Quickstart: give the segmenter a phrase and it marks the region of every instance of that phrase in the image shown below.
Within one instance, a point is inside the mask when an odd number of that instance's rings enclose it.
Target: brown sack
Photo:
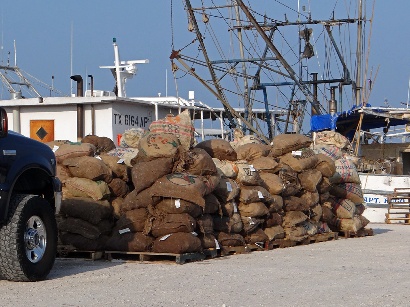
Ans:
[[[285,232],[282,226],[278,225],[277,226],[269,227],[270,228],[265,228],[264,231],[270,241],[278,239],[283,239],[285,236]]]
[[[87,135],[80,141],[83,143],[89,143],[95,146],[96,148],[96,154],[105,153],[115,148],[116,148],[115,144],[110,138],[106,137],[101,137],[94,135]]]
[[[267,145],[261,144],[255,144],[249,143],[251,144],[245,144],[238,147],[235,150],[237,154],[237,159],[240,160],[244,160],[248,161],[248,162],[261,157],[265,157],[269,154],[271,147]]]
[[[102,220],[111,218],[113,210],[110,204],[107,200],[96,201],[91,198],[76,197],[62,200],[60,214],[65,215],[72,217],[81,219],[89,222],[93,224],[98,224]]]
[[[323,176],[328,177],[329,177],[333,176],[336,170],[336,168],[334,160],[325,154],[320,153],[318,154],[317,155],[318,159],[318,163],[316,164],[315,168],[321,172]]]
[[[128,231],[135,232],[142,232],[144,229],[145,223],[148,217],[148,212],[146,208],[138,208],[140,209],[135,209],[128,211],[121,215],[114,228],[114,231],[117,232],[121,233],[128,230]]]
[[[288,153],[284,155],[279,158],[280,163],[283,163],[289,165],[293,170],[297,172],[301,172],[308,169],[314,168],[318,161],[317,155],[312,153],[312,155],[309,155],[305,157],[304,157],[302,152],[300,156],[296,154],[300,152],[298,150],[296,153]]]
[[[316,169],[308,169],[310,170],[306,170],[299,174],[298,175],[299,180],[302,187],[306,190],[312,192],[316,192],[317,190],[317,186],[322,179],[322,175],[321,172]]]
[[[131,172],[132,180],[135,189],[137,193],[149,187],[158,179],[166,175],[171,173],[173,168],[174,163],[172,158],[159,158],[154,160],[145,162],[138,162],[133,166]]]
[[[167,234],[181,232],[193,232],[196,227],[196,222],[193,217],[186,213],[180,214],[169,214],[160,217],[156,217],[153,221],[151,230],[151,234],[155,237],[159,237],[163,236]]]
[[[312,143],[311,139],[303,135],[299,134],[281,134],[274,137],[272,141],[273,144],[270,152],[270,156],[274,157],[278,157],[287,153],[307,147]]]
[[[213,221],[214,229],[218,232],[235,233],[239,233],[243,228],[243,224],[241,218],[239,214],[236,213],[231,216],[233,217],[219,216],[213,216]]]
[[[249,165],[246,161],[242,160],[236,162],[236,165],[238,169],[238,174],[236,178],[237,182],[243,185],[261,185],[262,181],[259,175],[259,174],[253,166]]]
[[[59,240],[65,245],[71,245],[81,251],[100,251],[105,250],[106,241],[107,241],[109,237],[105,235],[100,236],[98,239],[91,239],[87,238],[75,233],[65,232],[60,232],[59,235]]]
[[[220,211],[220,203],[217,197],[212,193],[210,194],[209,194],[204,197],[205,205],[203,209],[203,214],[212,214]]]
[[[319,203],[319,194],[316,190],[316,192],[310,192],[305,190],[304,192],[298,195],[300,199],[304,202],[310,207],[312,207]]]
[[[75,197],[90,197],[95,200],[99,200],[110,197],[110,191],[108,185],[103,181],[93,181],[89,179],[83,178],[74,177],[72,178],[67,178],[64,184],[70,194]]]
[[[80,144],[66,144],[60,145],[58,149],[55,152],[56,159],[58,163],[62,163],[65,159],[70,158],[85,156],[94,156],[95,154],[96,149],[94,145],[87,143],[84,143]]]
[[[345,183],[343,184],[333,185],[330,190],[330,194],[331,194],[339,198],[345,198],[350,200],[354,203],[356,204],[360,204],[364,202],[363,193],[360,184],[352,183]]]
[[[270,203],[274,200],[272,195],[264,188],[260,186],[243,186],[240,191],[239,200],[244,203],[261,202],[259,201],[266,203]]]
[[[286,212],[293,211],[308,211],[310,207],[309,206],[308,204],[304,202],[301,198],[293,196],[289,196],[289,197],[283,197],[284,205],[283,207]]]
[[[111,156],[107,154],[102,154],[104,155],[100,155],[100,157],[105,164],[110,168],[114,176],[115,177],[119,178],[126,182],[128,182],[130,177],[130,168],[125,164],[124,164],[120,158],[115,156]]]
[[[255,202],[247,204],[244,203],[240,203],[238,207],[240,215],[246,217],[262,217],[268,215],[269,211],[269,210],[265,205],[263,202]]]
[[[227,233],[225,232],[220,232],[217,237],[218,242],[223,246],[243,246],[245,245],[245,241],[242,235],[238,234]]]
[[[135,233],[131,232],[120,234],[115,232],[106,243],[106,250],[116,251],[135,252],[142,252],[149,251],[153,243],[153,238],[144,234],[140,232]]]
[[[213,220],[213,216],[209,214],[205,214],[201,216],[196,220],[199,232],[203,234],[213,234],[214,232]]]
[[[245,235],[254,231],[261,225],[263,224],[264,220],[260,218],[254,217],[250,217],[242,216],[241,218],[243,226],[243,229],[241,233],[243,235]]]
[[[172,233],[156,239],[153,244],[152,251],[158,253],[167,253],[180,254],[189,253],[200,252],[202,248],[201,245],[201,241],[198,237],[191,233]]]
[[[176,169],[176,171],[181,172],[186,172],[195,175],[205,176],[206,175],[215,175],[217,172],[217,168],[212,158],[204,149],[199,148],[195,148],[182,154],[177,164],[179,168]]]
[[[67,158],[61,163],[68,168],[73,177],[85,178],[96,181],[98,180],[102,180],[108,183],[112,181],[112,172],[110,168],[100,159],[94,157],[82,156],[84,157]]]
[[[277,170],[279,164],[278,163],[273,157],[261,157],[253,160],[250,163],[259,173],[264,172],[275,173]]]
[[[283,222],[283,217],[281,214],[277,213],[270,213],[266,219],[265,218],[264,227],[267,228],[268,228],[280,225],[281,226]]]
[[[283,226],[286,227],[292,227],[297,225],[307,220],[308,218],[308,216],[302,212],[300,211],[288,211],[290,212],[286,212],[285,216],[283,218]]]
[[[231,146],[228,141],[221,139],[212,139],[210,140],[202,141],[195,146],[195,148],[201,148],[205,150],[212,158],[216,158],[220,160],[224,160],[235,161],[237,160],[237,155],[235,151]]]
[[[213,193],[216,195],[221,202],[227,202],[232,200],[237,197],[240,191],[239,186],[235,181],[229,178],[221,178],[218,185],[215,189]]]
[[[259,247],[264,248],[265,244],[265,242],[269,241],[269,238],[262,229],[258,228],[253,231],[254,232],[249,233],[245,236],[244,237],[246,243],[249,244],[257,244]]]
[[[163,198],[159,203],[155,205],[155,208],[157,212],[159,212],[169,214],[177,214],[186,213],[190,215],[195,218],[201,215],[202,213],[202,208],[198,205],[188,201],[182,199],[168,198]]]
[[[355,215],[356,211],[356,205],[351,201],[347,199],[336,198],[332,200],[332,207],[333,211],[339,219],[340,218],[347,218],[347,219],[351,218]]]
[[[146,208],[151,205],[152,206],[153,206],[160,202],[161,198],[159,197],[153,197],[152,194],[152,188],[148,188],[138,193],[135,192],[135,190],[131,191],[124,199],[124,201],[122,205],[122,209],[124,212],[127,211],[134,209],[141,208]]]
[[[111,194],[116,197],[125,197],[129,192],[129,187],[126,182],[119,178],[115,178],[108,184]]]
[[[262,182],[262,186],[268,190],[270,194],[276,195],[281,194],[284,189],[284,184],[283,182],[278,175],[271,173],[260,173],[260,175]]]
[[[177,154],[180,142],[177,136],[173,134],[165,133],[159,133],[147,132],[140,140],[138,146],[138,153],[135,159],[133,159],[133,163],[140,161],[150,161],[159,158],[174,158]]]
[[[213,161],[217,169],[218,174],[222,177],[225,177],[234,179],[236,178],[238,173],[238,169],[234,161],[222,160],[222,161],[216,158],[212,158]]]
[[[69,217],[65,218],[60,218],[58,222],[58,227],[59,231],[64,232],[76,233],[86,238],[94,240],[98,239],[102,235],[106,234],[110,234],[112,229],[112,223],[107,220],[103,220],[99,222],[99,223],[95,225],[81,219]]]

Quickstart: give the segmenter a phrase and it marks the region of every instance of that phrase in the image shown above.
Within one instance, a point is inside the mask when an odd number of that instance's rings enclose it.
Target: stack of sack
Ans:
[[[356,167],[357,159],[350,155],[350,142],[342,135],[333,131],[323,131],[317,133],[315,139],[315,144],[311,147],[318,153],[332,159],[335,164],[336,171],[329,179],[331,185],[329,190],[330,196],[323,204],[323,220],[327,222],[333,231],[346,231],[356,232],[365,227],[370,222],[362,215],[365,209],[363,196],[360,179]]]
[[[112,205],[116,198],[124,197],[131,188],[128,182],[128,167],[118,162],[118,158],[106,155],[106,152],[115,148],[113,141],[105,137],[87,136],[79,143],[62,142],[56,141],[47,144],[54,149],[57,162],[57,175],[63,183],[63,197],[60,216],[58,220],[59,238],[61,244],[70,245],[82,250],[101,250],[105,248],[105,243],[112,231],[114,220],[114,210]]]

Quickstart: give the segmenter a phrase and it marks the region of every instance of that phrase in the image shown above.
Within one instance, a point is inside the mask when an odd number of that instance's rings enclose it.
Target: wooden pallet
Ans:
[[[339,236],[339,233],[335,232],[328,232],[330,233],[325,233],[313,235],[308,237],[307,239],[303,240],[306,244],[308,244],[324,242],[333,240],[337,240]]]
[[[62,245],[57,247],[57,257],[60,258],[77,258],[93,260],[98,260],[103,259],[104,255],[104,251],[85,251],[79,250],[74,247],[70,245]]]
[[[350,231],[345,231],[347,232],[340,231],[339,233],[339,237],[342,238],[353,238],[358,237],[373,236],[374,234],[373,229],[371,228],[363,228],[356,232]]]
[[[220,253],[221,256],[226,256],[234,254],[238,254],[249,253],[251,252],[251,249],[247,246],[221,246]]]
[[[105,258],[111,261],[115,259],[120,259],[126,261],[138,261],[142,262],[147,261],[165,261],[169,260],[174,261],[178,264],[183,264],[189,261],[200,261],[205,259],[206,255],[202,253],[186,253],[182,254],[166,253],[142,252],[133,252],[111,251],[105,251]]]
[[[203,250],[203,254],[204,254],[206,258],[215,258],[219,256],[219,251],[220,249],[211,248],[209,249],[205,249]]]
[[[277,248],[283,248],[292,247],[297,245],[297,242],[292,240],[284,239],[276,239],[266,243],[265,249],[270,250]]]
[[[257,244],[250,244],[246,245],[249,250],[252,251],[265,251],[266,249],[266,243],[261,243]]]

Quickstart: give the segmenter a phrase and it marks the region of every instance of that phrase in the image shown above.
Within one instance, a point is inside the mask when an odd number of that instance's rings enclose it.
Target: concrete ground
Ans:
[[[369,237],[344,239],[288,248],[237,255],[178,265],[173,262],[156,261],[143,263],[114,261],[70,259],[58,259],[47,281],[32,283],[17,283],[0,280],[0,288],[1,306],[226,306],[410,306],[410,225],[384,224],[370,224],[374,231],[374,236]]]

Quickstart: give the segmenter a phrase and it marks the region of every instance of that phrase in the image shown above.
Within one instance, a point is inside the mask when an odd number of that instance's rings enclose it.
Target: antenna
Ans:
[[[167,68],[165,72],[165,77],[166,87],[165,96],[168,97],[168,85],[167,72]]]
[[[17,57],[16,46],[16,42],[14,39],[14,66],[17,66]]]
[[[70,41],[70,76],[74,75],[73,74],[73,22],[71,22],[71,26]],[[72,97],[73,95],[73,81],[70,77],[70,93]]]

